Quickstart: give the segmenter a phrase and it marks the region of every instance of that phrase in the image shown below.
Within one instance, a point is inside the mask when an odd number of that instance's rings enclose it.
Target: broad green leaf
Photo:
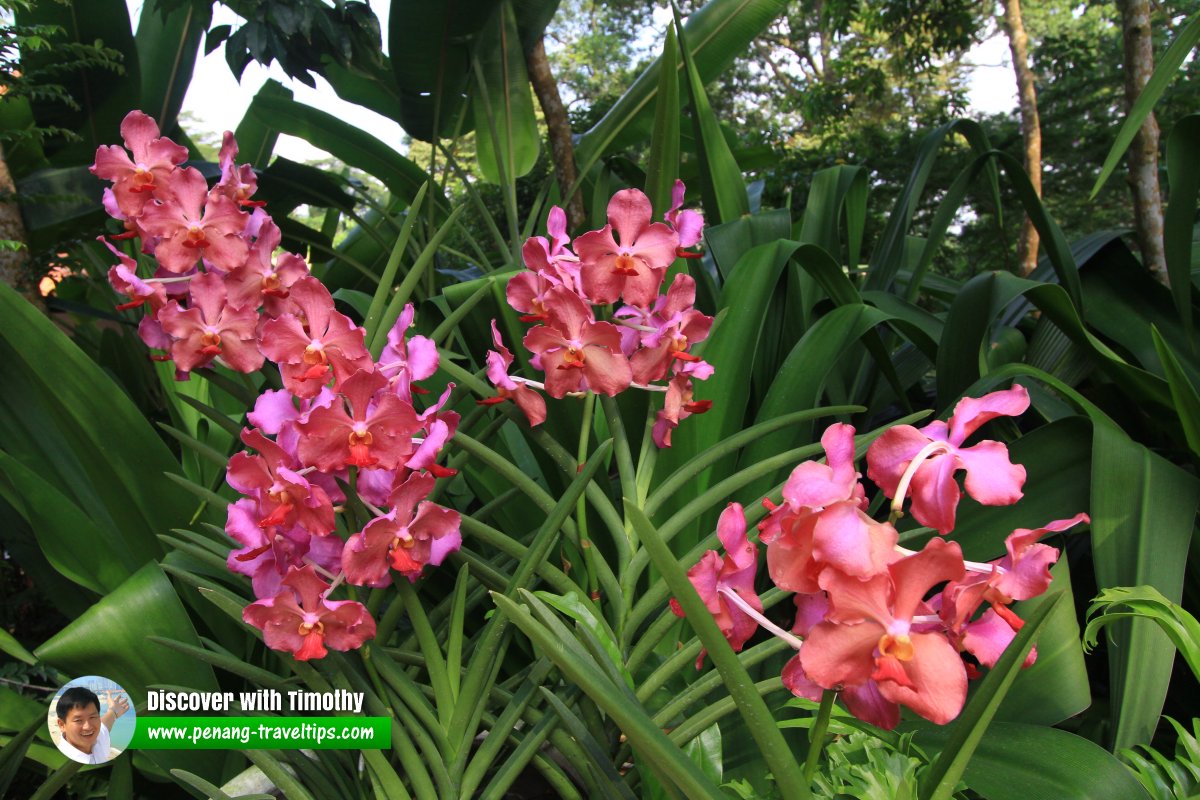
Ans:
[[[749,202],[744,180],[710,104],[690,49],[686,33],[676,13],[675,22],[684,68],[684,80],[690,101],[696,152],[701,167],[700,178],[706,217],[716,223],[728,222],[749,214]]]
[[[163,133],[170,136],[177,126],[177,117],[192,77],[201,41],[211,21],[212,7],[190,2],[180,6],[165,15],[156,3],[146,3],[142,9],[135,38],[141,79],[140,108],[157,122]]]
[[[37,542],[46,557],[59,573],[100,596],[115,588],[139,567],[141,562],[122,539],[120,532],[109,526],[94,523],[89,515],[56,488],[7,454],[0,452],[0,494],[27,519],[37,533]]]
[[[7,286],[0,286],[0,319],[6,320],[0,331],[0,449],[60,491],[101,526],[107,526],[117,534],[133,563],[139,565],[163,553],[154,534],[183,525],[194,506],[164,475],[178,469],[177,461],[124,392],[41,313]]]
[[[660,70],[655,111],[655,118],[646,170],[646,182],[645,191],[651,201],[654,212],[654,218],[658,219],[670,208],[674,182],[678,177],[680,160],[679,83],[678,66],[679,52],[674,26],[668,26],[660,62],[669,65],[668,69]]]
[[[1186,561],[1200,495],[1200,481],[1109,424],[1094,424],[1091,509],[1093,554],[1097,585],[1101,589],[1112,587],[1150,585],[1174,603],[1181,597]],[[1149,620],[1134,619],[1109,626],[1109,663],[1114,729],[1112,747],[1118,749],[1149,741],[1157,725],[1170,678],[1175,649],[1168,637]]]
[[[1047,598],[1046,602],[1027,618],[1024,626],[1009,645],[995,665],[987,674],[959,716],[948,728],[946,744],[923,777],[921,794],[922,800],[947,800],[952,794],[982,739],[1006,694],[1016,677],[1027,654],[1057,605],[1061,604],[1068,596],[1060,592]]]
[[[1084,634],[1084,643],[1088,648],[1096,646],[1098,630],[1120,618],[1140,617],[1154,621],[1170,639],[1196,676],[1200,680],[1200,621],[1179,605],[1169,600],[1151,586],[1117,587],[1105,589],[1089,604],[1087,625]]]
[[[45,723],[45,714],[35,714],[21,728],[17,734],[9,739],[0,751],[0,795],[9,796],[8,792],[12,781],[16,776],[36,734],[43,730]]]
[[[248,114],[262,125],[277,131],[298,137],[327,152],[351,166],[364,170],[384,183],[395,197],[410,201],[429,178],[417,165],[374,137],[329,113],[301,104],[282,96],[260,92],[248,110]]]
[[[0,652],[4,652],[12,658],[19,660],[31,665],[36,663],[36,658],[23,646],[6,630],[0,629]]]
[[[262,104],[270,98],[277,98],[290,101],[293,97],[292,91],[273,79],[268,79],[256,93],[234,133],[239,146],[239,161],[249,163],[257,169],[267,169],[281,130],[270,121],[270,112],[260,111]]]
[[[1114,756],[1085,738],[1057,729],[1022,723],[996,720],[990,725],[964,770],[962,778],[969,788],[988,800],[1140,800],[1148,796],[1131,771]],[[928,748],[938,747],[953,735],[952,729],[931,727],[918,733],[915,743]]]
[[[1200,194],[1200,114],[1191,114],[1176,123],[1168,138],[1166,153],[1170,198],[1163,220],[1163,239],[1169,282],[1180,320],[1187,335],[1191,337],[1193,329],[1191,288],[1192,242],[1196,216],[1198,194]]]
[[[507,0],[502,0],[475,41],[474,57],[484,78],[472,103],[475,115],[476,155],[482,177],[491,183],[506,184],[528,173],[537,160],[540,144],[540,138],[522,46],[517,31],[517,25],[512,3]]]
[[[1054,725],[1087,709],[1092,702],[1087,670],[1080,644],[1080,632],[1073,603],[1058,603],[1045,624],[1037,645],[1037,661],[1031,666],[1021,670],[996,713],[996,719],[1038,725]],[[1058,561],[1051,570],[1052,580],[1046,594],[1014,605],[1014,610],[1023,618],[1027,618],[1059,591],[1071,598],[1072,590],[1069,563],[1063,550]]]
[[[1090,195],[1093,200],[1110,176],[1169,83],[1176,75],[1187,56],[1200,40],[1200,14],[1193,17],[1179,33],[1160,59],[1150,79],[1144,87],[1120,128]]]
[[[1162,365],[1187,443],[1194,457],[1200,457],[1200,395],[1176,356],[1155,326],[1151,324],[1151,331],[1158,358]]]

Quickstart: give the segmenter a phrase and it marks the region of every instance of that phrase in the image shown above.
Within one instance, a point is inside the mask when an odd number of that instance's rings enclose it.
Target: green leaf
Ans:
[[[720,791],[667,737],[640,707],[630,703],[619,693],[597,665],[584,653],[564,626],[555,631],[534,619],[529,609],[541,603],[529,592],[521,592],[520,597],[524,606],[502,595],[493,594],[493,599],[502,613],[533,642],[538,651],[551,660],[569,681],[578,686],[621,728],[639,755],[639,760],[661,777],[675,783],[688,798],[720,798]]]
[[[660,70],[655,109],[655,118],[646,170],[646,182],[645,191],[651,201],[655,219],[659,218],[670,208],[674,183],[678,176],[680,160],[680,132],[679,111],[680,105],[678,67],[679,55],[674,26],[670,26],[667,31],[660,62],[669,65],[668,69]]]
[[[683,610],[686,620],[702,642],[761,752],[768,768],[773,774],[785,800],[810,797],[810,793],[799,766],[782,735],[770,710],[755,688],[754,683],[734,652],[687,576],[686,572],[642,510],[626,497],[625,511],[649,554],[652,561]]]
[[[1009,645],[994,667],[989,671],[960,715],[949,727],[945,746],[923,776],[921,800],[946,800],[952,796],[957,785],[1008,690],[1017,676],[1026,655],[1056,606],[1062,603],[1067,596],[1061,592],[1047,598],[1046,602],[1027,618],[1024,626]]]
[[[156,3],[143,5],[135,39],[141,78],[140,108],[155,119],[164,134],[170,135],[177,126],[177,117],[192,77],[201,41],[211,21],[211,6],[189,3],[180,6],[165,14]]]
[[[1200,480],[1133,440],[1111,424],[1094,424],[1091,508],[1093,556],[1098,588],[1150,585],[1174,603],[1181,598],[1187,556],[1200,496]],[[1148,619],[1132,619],[1108,627],[1110,683],[1114,728],[1112,744],[1114,750],[1149,741],[1156,727],[1169,684],[1175,649],[1169,638]]]
[[[249,163],[257,169],[267,168],[276,144],[280,130],[270,120],[270,112],[262,110],[262,105],[272,97],[290,101],[293,97],[292,91],[273,79],[268,79],[256,93],[234,133],[239,146],[239,160]]]
[[[1116,587],[1104,589],[1092,601],[1087,611],[1088,620],[1083,639],[1086,647],[1090,648],[1096,645],[1098,632],[1103,627],[1121,618],[1139,617],[1154,621],[1170,639],[1196,676],[1200,680],[1200,621],[1179,605],[1165,597],[1152,586]]]
[[[1094,199],[1110,176],[1169,83],[1176,75],[1187,56],[1200,40],[1200,14],[1193,17],[1179,33],[1160,59],[1151,78],[1143,88],[1121,127],[1088,199]]]
[[[1192,243],[1200,185],[1200,114],[1191,114],[1176,123],[1168,138],[1166,152],[1170,199],[1163,220],[1163,239],[1169,282],[1178,313],[1186,334],[1191,337],[1193,329],[1191,288]]]
[[[122,558],[136,566],[163,554],[155,533],[185,524],[191,507],[187,497],[163,476],[178,469],[178,463],[129,397],[46,317],[7,286],[0,286],[0,361],[0,449],[87,512],[97,526],[110,528],[122,544]]]
[[[1178,359],[1156,327],[1152,323],[1151,332],[1156,352],[1165,374],[1173,401],[1188,445],[1195,457],[1200,457],[1200,396]]]
[[[44,662],[70,675],[87,675],[100,671],[126,689],[135,705],[144,704],[148,685],[168,682],[200,691],[218,691],[218,685],[210,666],[169,648],[148,641],[149,636],[161,636],[198,647],[200,642],[176,591],[156,563],[144,566],[67,626],[36,649],[35,654]],[[203,774],[215,774],[223,758],[216,751],[156,751],[148,756],[162,768],[181,767]]]
[[[528,173],[536,163],[540,140],[523,50],[517,32],[517,25],[511,2],[501,1],[475,41],[474,56],[484,77],[472,104],[475,116],[476,153],[481,175],[487,182],[504,184]]]
[[[717,223],[735,220],[749,213],[749,201],[744,180],[709,102],[676,9],[675,27],[680,43],[680,51],[685,69],[684,76],[690,100],[697,158],[701,166],[700,177],[706,217]]]
[[[963,771],[962,778],[969,788],[990,800],[1139,800],[1148,796],[1129,768],[1111,754],[1087,739],[1061,730],[1035,725],[997,720],[991,724]],[[916,742],[925,747],[934,747],[948,740],[954,733],[950,729],[932,727],[917,734]]]
[[[533,593],[539,599],[575,620],[587,629],[603,647],[604,652],[610,659],[631,691],[635,689],[634,680],[626,668],[614,636],[606,621],[595,613],[594,608],[583,600],[578,593],[558,595],[543,591],[538,591]]]
[[[349,165],[364,170],[384,183],[394,196],[410,201],[428,180],[427,174],[414,163],[379,140],[351,124],[328,113],[275,94],[259,92],[247,113],[261,124],[277,131],[298,137],[327,152]]]

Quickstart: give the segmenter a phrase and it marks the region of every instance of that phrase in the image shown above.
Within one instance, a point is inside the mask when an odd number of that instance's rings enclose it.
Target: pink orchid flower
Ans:
[[[102,145],[97,150],[95,160],[89,171],[100,178],[114,182],[112,193],[117,206],[125,217],[133,218],[140,217],[144,206],[152,199],[154,191],[163,186],[179,164],[187,160],[188,152],[186,148],[160,136],[160,131],[155,121],[142,112],[136,110],[128,113],[121,123],[120,130],[126,147],[133,155],[132,160],[125,149],[114,145]]]
[[[330,372],[339,385],[357,371],[372,369],[373,363],[364,343],[365,331],[346,316],[334,310],[333,300],[328,290],[316,278],[309,276],[298,281],[291,287],[289,298],[295,310],[263,325],[261,349],[266,357],[279,364],[285,387],[297,397],[312,398],[329,382]]]
[[[826,465],[811,460],[797,465],[783,488],[784,505],[776,507],[760,527],[762,541],[767,542],[768,566],[773,581],[784,590],[806,593],[819,591],[819,577],[827,567],[856,578],[866,578],[881,572],[897,557],[894,549],[899,536],[891,524],[877,522],[865,513],[867,502],[855,468],[854,427],[839,423],[828,427],[820,440],[826,453]]]
[[[261,206],[266,204],[262,201],[253,201],[249,199],[257,190],[257,179],[253,167],[249,164],[236,165],[235,160],[238,153],[238,146],[232,132],[225,131],[218,159],[222,175],[212,191],[228,197],[239,206]]]
[[[712,408],[712,400],[694,400],[694,389],[690,374],[682,372],[673,376],[667,386],[664,403],[664,408],[656,412],[656,420],[652,429],[652,436],[655,443],[659,448],[671,448],[672,432],[682,420],[694,414],[703,414]]]
[[[632,355],[631,359],[634,381],[642,385],[665,378],[675,361],[698,362],[700,357],[687,352],[691,346],[707,338],[714,320],[694,308],[695,296],[695,280],[688,275],[679,273],[674,279],[666,294],[659,298],[646,326],[656,328],[653,332],[646,333],[641,340],[643,347]]]
[[[307,421],[295,424],[299,434],[299,457],[303,463],[315,466],[322,472],[332,472],[348,465],[393,469],[404,463],[412,453],[412,435],[422,427],[412,406],[386,390],[387,380],[382,374],[363,370],[352,376],[341,387],[341,399],[330,406],[313,410]]]
[[[256,330],[258,319],[254,309],[235,309],[226,304],[226,290],[222,278],[214,273],[195,275],[189,284],[190,306],[186,311],[176,301],[162,308],[157,317],[162,329],[174,339],[171,345],[171,356],[179,370],[188,372],[211,362],[218,357],[232,369],[246,374],[260,369],[264,359],[258,348]]]
[[[986,440],[970,447],[961,444],[986,422],[1001,416],[1019,416],[1029,407],[1029,395],[1024,387],[1016,385],[1009,390],[993,392],[980,398],[964,398],[957,404],[949,422],[936,421],[920,429],[907,425],[893,426],[876,440],[868,450],[868,475],[897,506],[903,500],[902,479],[911,472],[912,514],[917,521],[944,534],[952,530],[961,493],[954,477],[959,470],[967,471],[964,485],[967,493],[981,504],[996,506],[1009,505],[1020,499],[1026,475],[1024,466],[1011,464],[1007,447],[1000,442]]]
[[[762,603],[754,588],[755,575],[757,564],[757,547],[747,539],[744,511],[740,504],[730,503],[722,513],[717,523],[717,534],[726,553],[724,557],[712,550],[706,551],[699,562],[687,572],[689,579],[735,652],[740,651],[759,626],[756,620],[727,598],[726,593],[732,592],[759,614],[763,611]],[[676,599],[672,599],[670,605],[673,612],[681,618],[684,614]],[[696,663],[697,670],[702,666],[704,655],[702,652]]]
[[[921,599],[938,583],[962,579],[964,568],[959,544],[935,538],[920,552],[890,564],[886,571],[864,580],[826,569],[820,576],[821,588],[828,592],[830,604],[828,619],[812,627],[800,653],[800,662],[806,675],[823,688],[860,687],[873,680],[883,700],[906,706],[932,722],[943,725],[957,716],[966,700],[967,672],[955,646],[938,629],[937,618]]]
[[[230,459],[227,471],[227,481],[237,492],[255,497],[266,514],[257,523],[262,527],[298,525],[313,535],[325,536],[335,529],[334,512],[330,498],[322,487],[311,483],[300,473],[293,470],[294,460],[279,445],[267,438],[258,430],[247,428],[242,431],[241,438],[244,444],[257,451],[258,455],[239,452]]]
[[[284,589],[275,597],[254,602],[243,611],[243,621],[262,630],[266,644],[273,649],[290,652],[300,661],[324,657],[330,649],[342,651],[360,648],[366,640],[374,637],[377,625],[364,606],[356,601],[328,601],[324,595],[332,587],[316,575],[312,565],[299,569],[293,568],[282,581]]]
[[[405,306],[396,322],[387,335],[387,344],[381,354],[377,370],[388,378],[395,392],[401,399],[411,402],[413,392],[424,393],[424,389],[413,386],[413,382],[430,378],[437,370],[440,361],[436,344],[430,339],[421,335],[407,336],[407,331],[411,326],[416,312],[412,303]]]
[[[532,428],[540,424],[546,419],[546,404],[543,397],[524,383],[516,381],[508,375],[508,371],[514,359],[513,355],[504,345],[495,320],[490,321],[495,350],[488,352],[486,357],[488,381],[496,388],[497,396],[476,401],[481,405],[492,405],[511,399],[525,415]]]
[[[523,342],[526,348],[540,357],[541,365],[546,374],[546,390],[552,397],[561,398],[570,392],[592,391],[614,396],[630,386],[632,374],[629,362],[620,351],[620,335],[611,323],[594,321],[591,308],[575,294],[560,285],[547,294],[550,300],[548,324],[535,327],[525,337]]]
[[[272,221],[268,220],[259,229],[255,242],[251,245],[244,265],[233,270],[226,277],[229,303],[235,307],[247,306],[256,309],[263,306],[267,317],[278,317],[290,308],[285,302],[291,286],[310,274],[307,263],[300,256],[284,252],[276,259],[273,254],[281,242],[281,231]]]
[[[547,231],[550,235],[550,240],[540,236],[528,238],[522,248],[523,259],[526,267],[553,279],[555,283],[561,283],[577,293],[581,292],[579,278],[579,260],[568,248],[571,241],[566,229],[567,223],[565,212],[561,207],[553,206],[549,212],[547,222]]]
[[[688,248],[697,244],[701,241],[704,222],[703,217],[699,212],[692,210],[681,210],[684,202],[685,194],[685,185],[682,180],[677,179],[672,189],[672,207],[663,215],[665,219],[677,233],[679,240],[678,248]]]
[[[110,284],[116,292],[131,297],[130,301],[116,306],[116,310],[127,310],[149,302],[151,313],[157,313],[168,301],[166,287],[161,281],[145,281],[137,275],[138,266],[137,261],[115,247],[102,236],[96,239],[104,244],[120,262],[109,269],[108,276]]]
[[[390,499],[391,510],[367,524],[363,530],[350,537],[343,552],[343,568],[349,582],[356,585],[376,585],[386,576],[389,566],[412,580],[416,579],[426,564],[440,564],[447,553],[458,549],[461,543],[460,516],[457,511],[441,507],[425,499],[435,486],[434,476],[415,472],[394,491]]]
[[[157,193],[166,196],[165,200],[145,205],[139,223],[148,234],[162,238],[153,251],[162,268],[174,273],[187,272],[202,258],[220,271],[230,271],[244,264],[248,251],[247,242],[242,237],[248,218],[227,196],[209,194],[205,180],[196,168],[187,168],[171,174],[168,184]]]
[[[652,208],[648,197],[637,189],[628,189],[617,192],[610,201],[607,211],[609,224],[600,230],[587,232],[574,241],[580,261],[580,275],[583,291],[594,304],[614,303],[619,297],[629,304],[646,307],[656,299],[666,269],[674,262],[679,236],[665,224],[652,222]],[[619,245],[613,235],[614,229],[620,238]]]

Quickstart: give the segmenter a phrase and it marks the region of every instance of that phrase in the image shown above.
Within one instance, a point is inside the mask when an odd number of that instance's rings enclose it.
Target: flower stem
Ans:
[[[936,441],[930,442],[925,446],[913,457],[899,481],[892,504],[890,522],[895,523],[902,515],[903,503],[911,483],[918,469],[924,461],[939,452],[948,452],[946,442]]]
[[[837,692],[831,689],[823,691],[821,702],[809,736],[810,743],[804,769],[804,778],[810,785],[814,777],[824,746],[825,737],[829,726],[832,710]]]
[[[719,587],[718,592],[772,634],[785,641],[797,651],[801,649],[803,641],[793,634],[783,629],[768,619],[750,605],[735,592],[727,587]]]

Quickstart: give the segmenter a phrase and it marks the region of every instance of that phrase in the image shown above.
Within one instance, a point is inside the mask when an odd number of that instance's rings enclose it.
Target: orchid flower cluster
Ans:
[[[784,484],[780,506],[764,500],[769,513],[758,527],[772,583],[795,596],[796,618],[790,632],[767,620],[754,586],[759,550],[747,537],[743,507],[732,502],[721,515],[716,531],[726,555],[709,550],[687,574],[734,650],[740,650],[760,624],[798,650],[783,669],[782,681],[795,695],[818,701],[824,690],[838,690],[851,714],[887,730],[898,725],[900,705],[939,725],[956,718],[965,703],[969,678],[978,677],[978,666],[993,667],[1024,623],[1009,606],[1046,592],[1058,551],[1038,539],[1090,520],[1084,513],[1037,528],[1014,530],[1006,539],[1006,555],[985,564],[964,560],[959,544],[942,538],[953,531],[961,491],[955,475],[965,471],[964,489],[982,505],[1007,506],[1021,499],[1026,470],[1011,462],[1005,444],[990,440],[964,447],[964,443],[983,423],[1000,416],[1018,416],[1029,407],[1028,393],[1019,384],[1010,389],[959,401],[949,422],[936,421],[922,428],[899,424],[883,433],[867,450],[868,476],[892,502],[891,520],[879,523],[866,513],[867,499],[855,462],[854,428],[846,424],[832,424],[821,438],[826,463],[810,461],[798,465]],[[918,551],[902,548],[894,525],[908,497],[913,518],[938,532]],[[1024,667],[1036,660],[1036,649],[1029,652]]]
[[[261,393],[240,438],[255,453],[239,452],[230,459],[226,479],[243,497],[229,506],[225,531],[242,546],[227,556],[230,570],[249,576],[257,599],[244,610],[244,620],[262,630],[267,645],[305,660],[359,647],[375,634],[375,621],[360,602],[327,598],[341,582],[376,588],[391,584],[391,570],[414,582],[427,564],[435,566],[461,545],[459,513],[428,501],[437,479],[455,474],[436,461],[458,426],[459,414],[445,409],[452,383],[435,403],[418,411],[413,395],[428,393],[414,382],[433,376],[440,362],[435,344],[424,336],[408,336],[415,309],[404,307],[377,362],[366,349],[364,330],[334,308],[333,298],[298,254],[276,254],[281,232],[253,196],[257,184],[251,166],[234,164],[238,145],[227,131],[220,154],[221,178],[210,190],[198,169],[183,167],[188,151],[162,136],[152,118],[133,110],[120,126],[126,147],[100,146],[91,172],[114,183],[105,193],[105,206],[127,229],[115,238],[137,238],[158,264],[153,278],[138,277],[137,261],[105,242],[119,260],[108,275],[115,290],[131,299],[117,308],[150,307],[138,330],[149,347],[168,351],[181,381],[192,371],[215,362],[241,372],[256,372],[267,359],[278,366],[284,388]],[[344,541],[336,533],[336,516],[349,502],[342,485],[350,485],[371,518]]]
[[[688,274],[678,274],[660,295],[667,271],[677,257],[697,258],[700,254],[687,250],[700,242],[704,222],[699,212],[682,209],[685,186],[677,180],[664,222],[653,222],[651,200],[636,188],[616,192],[607,208],[608,225],[570,240],[562,208],[553,207],[546,226],[550,239],[536,235],[525,242],[522,252],[526,270],[513,277],[507,285],[507,300],[522,322],[539,322],[522,339],[532,357],[529,363],[546,374],[544,383],[509,375],[514,356],[504,345],[494,319],[492,323],[494,349],[487,353],[487,374],[498,395],[479,402],[490,405],[512,399],[534,427],[546,419],[546,402],[536,389],[541,389],[555,399],[591,392],[614,396],[630,388],[666,393],[664,406],[657,414],[652,436],[658,447],[670,447],[672,432],[683,418],[709,410],[712,401],[694,400],[693,380],[706,380],[715,370],[689,350],[708,336],[714,319],[695,309],[696,283]],[[598,320],[594,308],[618,302],[625,303],[613,312],[609,321]]]

